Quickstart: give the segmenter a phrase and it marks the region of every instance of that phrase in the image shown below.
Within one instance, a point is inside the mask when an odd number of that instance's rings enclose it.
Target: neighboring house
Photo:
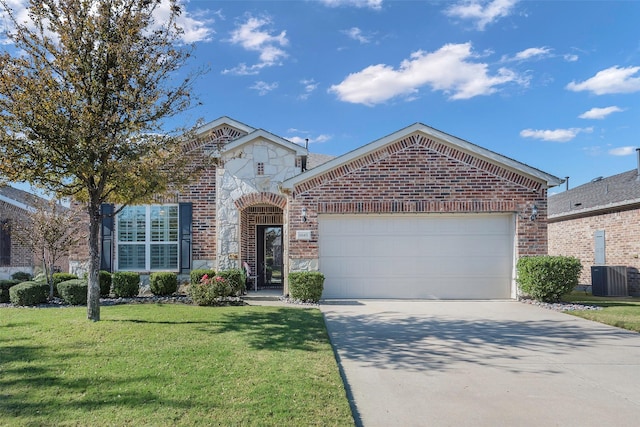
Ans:
[[[15,225],[28,220],[28,215],[35,210],[36,205],[46,203],[44,199],[22,190],[4,184],[0,189],[0,279],[6,279],[16,272],[21,271],[33,274],[35,267],[40,268],[42,264],[41,257],[35,255],[15,238]],[[64,271],[68,270],[68,259],[65,257],[57,262],[57,267]]]
[[[202,127],[190,147],[212,157],[211,166],[185,191],[158,205],[126,207],[120,214],[103,222],[102,267],[113,271],[126,270],[147,273],[164,269],[184,274],[195,268],[211,267],[217,270],[241,267],[246,261],[259,286],[279,286],[288,294],[287,273],[294,271],[318,270],[325,275],[324,298],[516,298],[515,261],[519,256],[547,254],[547,189],[562,183],[561,179],[422,124],[415,124],[340,156],[316,165],[318,157],[299,145],[261,129],[256,129],[224,116]],[[86,250],[77,254],[76,269],[86,257]],[[114,206],[104,206],[104,213],[114,212]]]
[[[583,267],[581,283],[587,285],[592,283],[591,266],[627,266],[627,287],[630,295],[640,295],[640,276],[637,271],[640,266],[640,184],[638,169],[605,178],[599,177],[588,183],[549,197],[549,254],[573,256],[581,260]]]

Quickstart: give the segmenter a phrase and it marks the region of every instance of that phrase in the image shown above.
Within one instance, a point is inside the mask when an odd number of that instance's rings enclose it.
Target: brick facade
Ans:
[[[398,141],[295,186],[289,197],[289,258],[294,259],[309,259],[318,258],[318,215],[325,213],[464,213],[512,212],[516,214],[517,256],[547,254],[546,190],[540,182],[444,144],[436,142],[418,133]],[[298,240],[294,238],[297,230],[312,230],[312,240]],[[533,204],[538,208],[538,217],[534,222],[528,218]],[[307,222],[302,221],[302,208],[307,209]]]
[[[30,249],[26,247],[15,237],[16,229],[15,224],[24,224],[28,219],[28,212],[21,208],[1,200],[0,201],[0,225],[5,224],[10,225],[8,230],[11,242],[10,247],[10,261],[9,265],[0,265],[0,280],[9,278],[15,272],[22,271],[32,273],[42,271],[42,257],[38,254],[32,253]],[[62,255],[54,266],[61,271],[68,271],[69,261],[68,256]]]
[[[580,259],[583,267],[580,284],[591,285],[591,268],[595,261],[595,244],[594,233],[599,230],[605,230],[605,265],[613,265],[628,266],[628,287],[630,295],[640,295],[640,278],[638,272],[640,268],[640,209],[620,210],[575,218],[569,219],[554,218],[549,224],[549,255],[555,255],[572,256]]]
[[[221,118],[204,127],[203,136],[188,147],[195,157],[211,161],[195,182],[165,203],[192,203],[191,244],[192,269],[208,267],[218,269],[239,267],[246,261],[254,274],[258,269],[258,226],[282,226],[283,243],[282,250],[285,271],[318,270],[318,216],[324,214],[407,214],[411,213],[484,214],[488,213],[511,214],[515,225],[514,257],[547,254],[547,188],[560,182],[557,178],[419,124],[417,131],[404,130],[358,149],[357,156],[350,153],[304,173],[302,165],[307,161],[307,150],[260,129],[253,129],[227,118]],[[311,232],[310,239],[297,237],[297,231]],[[537,209],[537,219],[530,218],[534,205]],[[233,123],[233,127],[221,123],[227,120]],[[288,291],[285,274],[284,294]],[[73,254],[81,257],[84,253],[77,251]]]
[[[27,248],[20,244],[15,237],[11,237],[10,254],[10,261],[9,265],[0,265],[0,279],[5,279],[10,278],[11,274],[20,271],[32,272],[35,265],[40,264],[40,260],[36,260],[33,253]],[[12,224],[24,222],[27,214],[24,210],[0,200],[0,225],[6,221],[9,223],[9,235],[11,236],[12,232],[11,228]]]

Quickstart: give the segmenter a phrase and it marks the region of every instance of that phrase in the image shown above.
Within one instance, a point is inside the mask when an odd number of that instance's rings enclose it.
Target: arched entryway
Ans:
[[[284,242],[283,218],[286,199],[282,196],[270,193],[257,193],[248,197],[246,196],[235,202],[240,212],[240,242],[242,263],[247,263],[251,274],[251,290],[283,290],[285,270],[284,263]]]

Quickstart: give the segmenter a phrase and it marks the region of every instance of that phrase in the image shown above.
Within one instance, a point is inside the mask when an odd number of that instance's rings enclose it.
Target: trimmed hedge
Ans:
[[[59,273],[55,273],[52,275],[53,283],[54,296],[58,297],[60,295],[58,291],[57,285],[65,281],[76,279],[78,279],[78,276],[74,274],[61,272]]]
[[[111,291],[112,277],[111,273],[107,271],[101,270],[99,273],[99,277],[100,297],[109,297]]]
[[[60,296],[67,304],[74,305],[87,305],[87,291],[88,285],[86,281],[82,279],[72,279],[59,283],[57,286],[58,292]]]
[[[534,257],[523,257],[518,260],[517,265],[517,272],[518,276],[517,281],[523,293],[532,298],[540,301],[549,302],[558,302],[562,296],[572,291],[579,284],[579,277],[582,267],[580,260],[574,257],[558,256],[536,256]]]
[[[299,300],[305,302],[317,302],[320,300],[323,290],[323,286],[325,278],[322,273],[315,271],[306,271],[302,272],[293,272],[288,274],[290,297],[295,300]]]
[[[246,288],[246,276],[244,270],[238,269],[228,269],[230,270],[218,271],[217,275],[226,279],[231,287],[231,295],[240,296],[245,292]]]
[[[131,272],[117,272],[112,275],[113,292],[116,297],[121,297],[125,298],[138,296],[140,284],[140,277],[139,273]]]
[[[68,273],[64,273],[60,272],[62,273],[55,273],[52,275],[53,281],[54,286],[56,286],[60,283],[70,280],[74,279],[78,279],[78,276],[74,274]]]
[[[202,277],[205,275],[209,276],[207,277],[212,277],[216,275],[216,272],[212,269],[195,269],[190,271],[190,281],[191,285],[201,283]]]
[[[12,274],[11,278],[20,282],[31,281],[33,277],[30,273],[20,271]]]
[[[9,279],[5,279],[7,280],[0,280],[0,303],[9,303],[10,301],[9,289],[13,286],[17,285],[18,284],[22,282],[19,280]]]
[[[46,302],[49,294],[49,286],[47,283],[32,281],[28,281],[12,286],[9,290],[10,298],[10,302],[15,305],[24,306],[32,306]]]
[[[150,274],[150,288],[151,292],[155,295],[170,295],[176,292],[178,287],[178,282],[176,273],[171,272],[158,272]]]

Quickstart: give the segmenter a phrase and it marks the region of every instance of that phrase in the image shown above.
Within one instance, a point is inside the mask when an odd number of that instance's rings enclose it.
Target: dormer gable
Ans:
[[[280,147],[292,152],[297,156],[305,156],[309,153],[306,148],[266,131],[262,129],[258,129],[251,133],[235,140],[229,143],[221,150],[221,154],[227,154],[238,150],[247,144],[252,143],[258,140],[261,140]]]

